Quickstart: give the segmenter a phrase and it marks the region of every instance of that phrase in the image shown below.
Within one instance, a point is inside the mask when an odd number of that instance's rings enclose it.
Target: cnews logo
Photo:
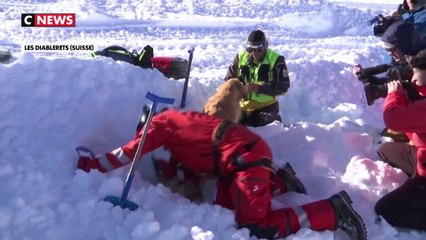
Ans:
[[[21,26],[24,27],[75,27],[76,20],[75,15],[74,13],[51,13],[45,14],[47,13],[24,13],[22,14],[21,15]]]

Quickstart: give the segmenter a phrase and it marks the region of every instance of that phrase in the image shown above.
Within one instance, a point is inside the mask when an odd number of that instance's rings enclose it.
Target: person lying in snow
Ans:
[[[212,107],[208,113],[190,112],[181,112],[174,109],[168,109],[154,116],[150,125],[144,127],[135,138],[125,145],[103,155],[99,158],[93,159],[86,157],[80,157],[78,161],[78,168],[87,172],[94,169],[102,172],[106,172],[127,165],[132,161],[141,138],[144,128],[148,131],[146,139],[142,149],[142,155],[147,153],[161,146],[169,150],[174,158],[186,168],[198,174],[217,179],[217,194],[214,203],[235,211],[235,220],[239,227],[247,227],[256,237],[271,239],[285,237],[296,232],[303,227],[307,227],[317,231],[341,229],[349,234],[352,239],[362,240],[367,239],[365,227],[361,218],[351,206],[351,201],[346,192],[342,191],[326,199],[311,203],[295,208],[286,208],[271,210],[272,182],[276,173],[272,167],[272,152],[264,139],[246,127],[233,122],[242,109],[228,108],[229,114],[225,114],[220,107],[216,108]],[[306,192],[303,185],[292,171],[284,171],[282,192],[292,191],[302,193]],[[237,78],[224,83],[235,87],[230,87],[226,93],[234,96],[220,98],[238,102],[243,97],[238,91],[240,82]],[[223,102],[219,100],[215,102],[219,107]],[[222,91],[226,86],[218,89]]]
[[[422,50],[417,54],[415,58],[407,58],[412,66],[414,75],[410,81],[417,86],[416,88],[420,95],[425,97],[412,103],[408,101],[406,93],[399,81],[393,81],[388,84],[388,93],[385,100],[383,117],[386,126],[397,131],[406,132],[410,139],[416,147],[416,164],[412,170],[407,163],[410,160],[399,154],[400,160],[395,162],[395,166],[403,169],[404,165],[409,171],[407,172],[414,172],[413,176],[397,189],[387,194],[376,203],[375,209],[376,213],[382,217],[393,226],[426,231],[426,127],[426,50]]]
[[[203,201],[203,195],[202,190],[206,179],[198,174],[185,167],[172,155],[169,160],[162,159],[154,156],[152,158],[154,167],[158,180],[165,186],[194,202],[199,202]],[[209,115],[213,115],[229,121],[235,123],[239,122],[242,114],[240,110],[241,108],[237,100],[244,98],[249,94],[241,82],[234,78],[222,84],[216,93],[207,100],[203,112]],[[294,171],[288,163],[278,170],[271,181],[271,189],[274,194],[281,194],[291,187],[285,185],[285,178],[290,175],[295,175]],[[149,114],[149,107],[145,106],[143,109],[144,113],[141,118],[141,120],[137,127],[137,133],[139,133],[146,121]],[[298,186],[303,187],[301,183]],[[302,193],[305,193],[304,188]]]

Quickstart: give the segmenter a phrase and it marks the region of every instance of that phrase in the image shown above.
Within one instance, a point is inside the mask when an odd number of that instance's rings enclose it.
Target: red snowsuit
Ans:
[[[417,148],[417,171],[420,176],[426,177],[426,99],[409,104],[408,100],[405,94],[400,94],[396,92],[392,92],[385,98],[384,113],[384,121],[387,127],[393,130],[407,133],[407,135]]]
[[[173,156],[182,163],[184,167],[196,172],[213,177],[218,177],[218,185],[216,203],[228,208],[235,210],[235,218],[240,227],[246,227],[250,229],[252,234],[262,238],[284,237],[296,232],[302,227],[307,227],[317,230],[336,230],[335,213],[329,200],[323,200],[292,209],[288,208],[271,211],[271,200],[270,181],[274,172],[270,166],[272,155],[270,148],[262,138],[242,125],[234,124],[229,125],[223,133],[218,146],[219,157],[215,158],[213,143],[218,126],[222,125],[222,119],[196,112],[181,112],[171,109],[154,116],[148,129],[148,133],[142,151],[142,155],[159,147],[163,146],[170,151]],[[126,145],[109,152],[99,159],[91,168],[96,168],[102,171],[108,171],[130,163],[135,155],[143,130],[137,136]],[[257,161],[269,162],[269,165],[257,164],[253,166],[238,168]]]

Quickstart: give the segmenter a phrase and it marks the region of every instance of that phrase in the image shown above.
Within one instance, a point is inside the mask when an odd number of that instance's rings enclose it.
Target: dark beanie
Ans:
[[[419,69],[426,70],[426,49],[421,51],[416,55],[414,63],[413,62],[412,66]]]
[[[266,40],[265,33],[260,30],[253,30],[249,35],[247,41],[247,45],[251,45],[255,46],[258,45],[265,44]]]
[[[426,70],[426,49],[421,51],[415,56],[405,55],[405,58],[412,68],[423,69],[421,70]]]
[[[390,46],[399,48],[405,55],[414,55],[420,50],[424,48],[425,44],[421,39],[421,38],[413,23],[408,21],[402,20],[402,19],[394,22],[388,27],[381,38],[383,42]]]

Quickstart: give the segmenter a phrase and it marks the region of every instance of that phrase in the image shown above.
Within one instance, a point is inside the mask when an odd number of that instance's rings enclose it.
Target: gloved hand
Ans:
[[[86,172],[90,172],[91,168],[90,166],[92,161],[96,161],[90,158],[91,157],[80,156],[78,160],[77,167],[77,168],[82,170]]]
[[[260,86],[261,85],[253,84],[249,84],[245,85],[245,86],[247,93],[253,93],[251,92],[257,93],[259,92]]]
[[[77,168],[82,170],[86,172],[90,172],[91,169],[97,169],[102,172],[106,171],[101,167],[99,162],[99,158],[96,157],[95,153],[88,148],[83,146],[80,146],[75,149],[79,158],[78,157]]]

